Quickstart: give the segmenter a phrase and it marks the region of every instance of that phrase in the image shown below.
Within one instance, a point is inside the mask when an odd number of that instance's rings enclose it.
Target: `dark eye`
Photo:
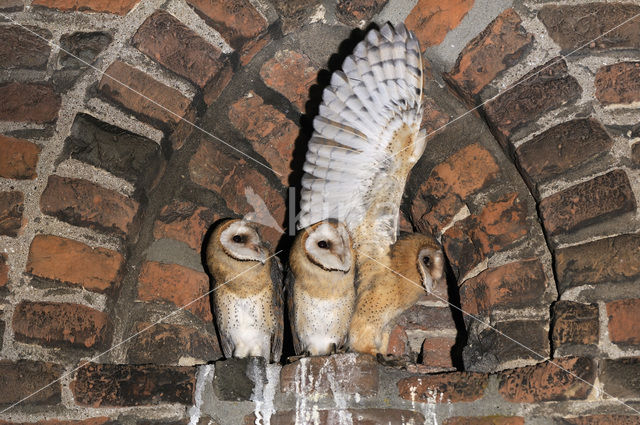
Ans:
[[[317,246],[322,249],[327,249],[329,245],[327,241],[323,240],[322,240],[317,243]]]
[[[426,256],[422,258],[422,261],[425,266],[428,267],[431,265],[431,258],[427,256]]]
[[[232,241],[236,243],[243,243],[245,240],[244,236],[236,234],[236,235],[233,236]]]

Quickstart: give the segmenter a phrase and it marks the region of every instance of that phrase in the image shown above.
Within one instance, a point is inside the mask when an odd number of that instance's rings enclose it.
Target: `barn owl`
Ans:
[[[346,339],[355,299],[354,276],[354,259],[349,235],[344,225],[335,221],[323,221],[305,229],[296,236],[289,259],[289,269],[286,279],[289,313],[296,354],[307,353],[313,355],[323,355],[330,354],[343,346]]]
[[[394,27],[387,23],[380,31],[372,30],[355,48],[353,54],[345,59],[342,70],[333,73],[330,85],[324,90],[318,116],[314,120],[314,130],[305,160],[301,194],[299,227],[305,227],[328,218],[336,219],[344,223],[352,237],[357,269],[357,300],[349,335],[349,348],[374,354],[384,350],[385,330],[393,319],[416,300],[415,291],[409,291],[385,267],[397,267],[400,274],[411,274],[426,270],[417,263],[429,245],[430,258],[438,259],[441,270],[442,254],[432,240],[428,245],[420,236],[397,241],[400,203],[409,172],[424,152],[426,141],[425,131],[421,130],[423,85],[422,61],[419,44],[414,34],[400,24]],[[417,280],[428,290],[424,283],[442,275],[435,269]],[[365,324],[366,319],[377,315],[378,319]],[[410,257],[400,259],[400,253]]]
[[[214,280],[213,300],[216,322],[224,354],[226,358],[235,357],[259,356],[276,363],[281,358],[283,330],[282,269],[276,257],[269,257],[268,251],[255,228],[247,222],[237,219],[229,219],[218,224],[212,234],[206,249],[206,259],[208,268]]]

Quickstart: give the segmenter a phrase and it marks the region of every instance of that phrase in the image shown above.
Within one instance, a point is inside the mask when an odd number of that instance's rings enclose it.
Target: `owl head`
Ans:
[[[248,222],[238,219],[229,219],[222,222],[217,226],[212,236],[209,244],[217,244],[226,255],[237,261],[255,261],[265,263],[268,257],[268,251],[261,239],[255,227]]]
[[[298,236],[300,245],[306,256],[309,261],[325,270],[332,271],[339,271],[345,273],[349,272],[353,265],[353,256],[350,236],[345,226],[341,223],[335,220],[327,220],[312,225],[304,229]]]
[[[444,278],[444,256],[436,240],[433,238],[423,234],[415,233],[401,236],[398,240],[391,248],[391,268],[416,283],[420,283],[427,292],[431,292],[438,282]]]

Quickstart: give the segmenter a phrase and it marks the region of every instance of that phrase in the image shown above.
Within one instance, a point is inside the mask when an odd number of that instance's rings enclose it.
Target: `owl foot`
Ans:
[[[405,370],[409,368],[409,366],[415,363],[413,359],[408,355],[395,356],[390,354],[384,355],[380,353],[376,355],[376,359],[381,365],[389,367],[399,368]]]

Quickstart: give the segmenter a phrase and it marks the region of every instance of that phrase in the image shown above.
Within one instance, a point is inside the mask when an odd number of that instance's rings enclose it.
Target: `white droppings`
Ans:
[[[267,364],[264,370],[258,366],[257,362],[254,362],[250,371],[250,377],[255,384],[251,398],[255,405],[254,412],[256,418],[255,425],[270,425],[270,420],[273,413],[275,413],[274,401],[279,374],[279,366],[272,364]]]
[[[313,14],[311,15],[310,19],[310,23],[316,23],[318,22],[325,23],[327,22],[325,17],[326,11],[325,6],[321,4],[316,7],[316,8]]]
[[[203,365],[198,370],[196,381],[196,387],[194,397],[195,402],[188,412],[190,419],[189,425],[197,425],[201,416],[201,410],[203,402],[203,395],[206,384],[213,379],[214,365]]]

